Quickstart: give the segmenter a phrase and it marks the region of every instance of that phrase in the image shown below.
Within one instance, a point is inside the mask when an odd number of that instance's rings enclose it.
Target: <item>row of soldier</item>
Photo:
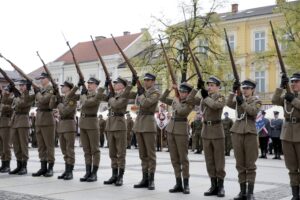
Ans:
[[[137,139],[142,168],[142,180],[133,188],[147,188],[151,191],[155,189],[154,181],[156,166],[156,155],[155,146],[157,129],[154,114],[159,100],[172,107],[172,116],[166,128],[169,152],[176,179],[176,184],[169,192],[182,192],[186,195],[190,193],[189,182],[188,137],[188,124],[187,117],[196,105],[200,105],[203,126],[201,134],[204,153],[208,174],[211,180],[211,187],[203,195],[225,197],[224,183],[225,173],[225,136],[221,119],[222,112],[225,105],[235,109],[237,117],[230,130],[232,142],[240,186],[240,193],[233,199],[254,199],[253,193],[256,174],[256,167],[255,163],[258,157],[258,150],[257,133],[255,123],[256,116],[261,107],[261,101],[254,95],[256,83],[250,79],[244,80],[241,84],[237,81],[234,82],[232,91],[226,100],[220,92],[221,81],[217,78],[212,76],[206,82],[207,89],[203,88],[203,80],[198,80],[197,87],[200,91],[200,97],[196,96],[199,91],[187,83],[182,83],[179,87],[179,98],[168,97],[172,90],[176,90],[178,86],[174,85],[161,95],[155,87],[156,76],[147,72],[144,77],[144,87],[139,87],[135,93],[131,91],[138,81],[138,77],[133,76],[131,83],[120,77],[113,82],[115,94],[110,93],[106,94],[105,90],[110,83],[110,79],[106,80],[104,88],[100,87],[98,79],[90,78],[87,82],[87,87],[83,87],[86,83],[82,80],[75,86],[67,81],[61,86],[64,97],[54,94],[48,74],[43,73],[38,78],[41,83],[41,89],[34,87],[34,94],[30,94],[31,83],[25,80],[19,81],[19,90],[21,94],[16,93],[10,84],[3,90],[1,101],[1,113],[0,124],[2,151],[2,170],[9,168],[11,158],[6,140],[7,133],[11,132],[13,140],[13,147],[17,162],[17,167],[8,173],[21,175],[27,173],[28,149],[29,111],[34,101],[36,101],[37,113],[35,125],[39,156],[41,164],[40,169],[31,176],[36,177],[41,176],[52,177],[55,160],[54,145],[54,120],[52,112],[54,108],[58,109],[60,118],[57,129],[59,133],[60,146],[65,159],[65,170],[57,179],[72,180],[75,161],[74,145],[76,128],[75,119],[77,101],[80,101],[81,114],[79,123],[81,144],[83,148],[87,173],[79,181],[84,182],[90,182],[97,181],[97,173],[100,161],[99,141],[97,112],[101,100],[109,103],[109,114],[105,128],[108,137],[109,155],[111,160],[112,176],[103,183],[122,186],[126,163],[127,131],[124,117],[129,99],[136,99],[139,110],[133,129]],[[297,133],[300,120],[300,101],[298,95],[300,88],[300,73],[295,73],[291,78],[292,92],[284,92],[285,87],[290,81],[288,77],[283,76],[280,87],[276,91],[273,97],[272,102],[285,108],[285,123],[281,138],[286,165],[289,171],[293,195],[294,199],[299,199],[299,183],[300,177],[299,164],[299,137]],[[81,87],[80,94],[75,93]],[[236,93],[241,87],[241,93]]]

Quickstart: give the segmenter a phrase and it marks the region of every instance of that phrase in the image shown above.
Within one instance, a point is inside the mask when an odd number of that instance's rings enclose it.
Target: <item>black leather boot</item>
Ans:
[[[120,168],[119,171],[119,173],[117,179],[115,183],[116,186],[122,186],[123,185],[123,181],[124,169]]]
[[[87,180],[87,182],[93,182],[97,181],[97,176],[98,166],[93,166],[93,168],[91,174]]]
[[[208,190],[208,191],[204,193],[204,196],[210,196],[217,195],[218,193],[217,182],[217,178],[211,178],[211,186]]]
[[[0,172],[3,173],[10,173],[10,160],[6,161],[3,161],[4,166],[3,167]]]
[[[149,190],[155,190],[154,177],[154,172],[150,172],[149,174],[148,189]]]
[[[176,178],[176,182],[175,186],[171,189],[168,191],[171,193],[183,192],[182,180],[180,176],[179,178]]]
[[[183,181],[184,185],[183,192],[185,194],[190,194],[189,181],[189,179],[188,178],[184,178]]]
[[[52,177],[53,175],[53,169],[54,163],[50,163],[49,162],[47,171],[44,175],[44,177]]]
[[[27,174],[27,161],[22,161],[21,164],[21,168],[18,173],[18,175],[23,175]]]
[[[105,183],[103,184],[108,185],[116,183],[118,175],[118,169],[116,168],[112,168],[112,176],[106,181],[103,182]]]
[[[65,170],[61,175],[56,178],[60,179],[64,179],[65,176],[68,168],[68,164],[65,163]]]
[[[149,180],[148,176],[148,172],[143,172],[143,176],[141,181],[137,184],[134,185],[134,188],[148,188]]]
[[[253,192],[254,190],[254,183],[248,183],[248,185],[247,198],[245,199],[250,200],[255,200]],[[299,189],[298,192],[299,193]],[[297,195],[299,196],[299,194]]]
[[[72,180],[73,178],[73,173],[74,165],[67,164],[67,169],[66,173],[64,177],[64,180]]]
[[[299,186],[293,186],[291,187],[292,189],[292,194],[293,196],[291,200],[299,200],[300,199],[299,196]]]
[[[47,161],[41,161],[41,167],[37,172],[32,174],[33,177],[38,177],[42,175],[46,174],[47,170]]]
[[[86,182],[89,177],[90,177],[91,173],[91,165],[86,165],[86,175],[85,173],[84,177],[80,178],[80,182]]]
[[[224,197],[225,195],[224,184],[224,180],[219,178],[218,178],[217,182],[217,186],[218,190],[217,195],[219,197]]]
[[[240,192],[235,198],[234,196],[234,200],[245,200],[247,195],[246,192],[246,182],[242,183],[240,183]]]

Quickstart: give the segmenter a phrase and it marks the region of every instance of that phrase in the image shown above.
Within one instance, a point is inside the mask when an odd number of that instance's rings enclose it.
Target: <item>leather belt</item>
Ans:
[[[1,117],[5,117],[9,118],[13,115],[9,114],[1,114]]]
[[[61,116],[60,120],[74,120],[74,117],[71,118],[71,117],[62,118]]]
[[[111,112],[110,111],[109,116],[114,117],[112,116],[117,116],[124,117],[124,113],[121,113]]]
[[[152,112],[148,112],[142,111],[137,114],[142,115],[154,115],[154,113]]]
[[[204,121],[203,123],[206,125],[210,126],[218,124],[222,123],[221,122],[221,120],[215,120],[213,121]]]
[[[48,112],[52,112],[54,110],[50,109],[37,109],[37,111]]]
[[[175,117],[170,118],[176,122],[187,122],[187,118],[175,118],[177,117],[173,118]]]
[[[285,122],[289,122],[293,124],[298,123],[300,123],[300,118],[294,117],[290,117],[292,118],[288,118],[284,119],[287,121]]]
[[[89,114],[81,113],[81,117],[85,118],[86,117],[97,117],[97,114]]]

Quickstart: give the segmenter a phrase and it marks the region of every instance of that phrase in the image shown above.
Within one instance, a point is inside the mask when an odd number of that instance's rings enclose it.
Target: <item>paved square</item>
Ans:
[[[179,193],[175,194],[171,194],[167,191],[174,186],[175,180],[170,160],[169,153],[165,151],[157,153],[157,170],[155,178],[156,190],[152,191],[145,189],[134,189],[133,185],[141,180],[141,167],[137,149],[127,150],[127,163],[124,178],[124,185],[121,187],[103,185],[103,181],[107,179],[111,176],[110,160],[107,148],[101,148],[101,157],[100,168],[98,172],[98,181],[93,183],[85,183],[79,182],[79,178],[83,176],[85,172],[84,158],[82,148],[77,145],[76,150],[76,164],[74,170],[74,179],[70,181],[58,180],[57,177],[64,169],[64,163],[60,148],[56,148],[56,160],[54,168],[55,174],[52,178],[41,177],[37,178],[33,178],[31,174],[39,169],[40,165],[37,152],[37,149],[30,149],[30,159],[28,163],[28,175],[24,176],[0,174],[0,200],[19,199],[25,200],[30,199],[44,200],[51,199],[64,199],[77,200],[89,199],[87,200],[98,199],[130,200],[137,199],[141,200],[174,199],[198,199],[208,200],[219,199],[232,199],[239,191],[239,185],[237,181],[237,174],[234,157],[226,157],[226,172],[225,185],[226,197],[222,198],[212,197],[204,197],[203,194],[210,186],[210,181],[207,175],[205,161],[203,155],[189,153],[190,165],[190,183],[191,195],[186,195]],[[291,199],[291,193],[289,187],[289,180],[287,171],[283,160],[272,160],[270,155],[268,159],[259,159],[257,163],[257,181],[255,187],[255,193],[256,199],[273,200],[283,200]],[[12,159],[11,168],[16,167],[16,161]]]

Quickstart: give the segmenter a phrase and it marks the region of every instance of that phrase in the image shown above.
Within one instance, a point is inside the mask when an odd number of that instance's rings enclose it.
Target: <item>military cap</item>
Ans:
[[[278,111],[274,111],[274,115],[278,115],[280,113]]]
[[[221,82],[218,78],[214,76],[210,76],[207,81],[206,83],[208,84],[209,83],[214,83],[218,86],[220,86]]]
[[[297,72],[293,74],[290,79],[292,81],[300,80],[300,72]]]
[[[229,113],[228,112],[224,112],[224,115],[228,115]]]
[[[244,88],[245,88],[249,87],[254,89],[256,86],[256,82],[250,79],[248,79],[244,80],[241,84],[241,87]]]
[[[101,82],[97,79],[93,77],[92,77],[88,79],[87,83],[95,83],[97,85],[101,84],[99,83]]]
[[[193,86],[192,86],[186,82],[182,82],[184,83],[181,83],[179,88],[180,92],[189,92],[187,93],[191,92],[192,88],[193,90]]]
[[[156,76],[150,73],[147,73],[145,74],[143,79],[146,80],[156,80]]]
[[[18,80],[17,83],[19,85],[25,85],[30,83],[30,82],[24,79],[20,79],[22,80]]]
[[[38,80],[46,78],[49,78],[49,74],[48,74],[44,72],[42,72],[40,76],[35,79]]]
[[[70,88],[71,90],[74,86],[74,84],[70,82],[66,81],[60,86],[63,87],[65,86]]]
[[[114,83],[117,84],[115,83],[120,83],[124,85],[125,86],[127,86],[127,80],[121,77],[119,77],[114,81],[112,82]]]
[[[263,109],[262,114],[263,115],[267,114],[266,113]]]

